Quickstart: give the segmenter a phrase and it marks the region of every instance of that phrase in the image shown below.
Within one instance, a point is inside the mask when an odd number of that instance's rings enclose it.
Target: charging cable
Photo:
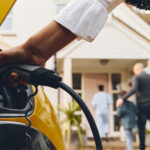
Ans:
[[[3,82],[7,76],[8,75],[13,72],[17,73],[20,79],[25,81],[26,82],[35,86],[36,87],[39,85],[48,86],[57,89],[57,88],[61,88],[64,90],[74,98],[74,99],[79,105],[83,111],[87,119],[93,134],[96,146],[96,150],[103,150],[103,149],[99,133],[95,122],[93,118],[91,113],[88,108],[84,102],[76,92],[68,86],[62,82],[62,78],[55,73],[54,71],[43,68],[43,67],[31,65],[22,64],[20,65],[8,65],[1,68],[0,69],[0,84],[2,85],[6,82]]]

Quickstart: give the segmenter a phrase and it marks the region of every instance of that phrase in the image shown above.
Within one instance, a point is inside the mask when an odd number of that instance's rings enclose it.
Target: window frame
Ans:
[[[59,12],[69,3],[63,2],[59,2],[55,4],[55,15],[59,14]],[[57,6],[59,5],[66,5],[64,7],[59,10],[58,11],[57,13]]]
[[[83,98],[83,75],[80,71],[80,73],[77,73],[73,72],[72,75],[72,88],[73,86],[73,74],[80,74],[81,76],[81,84],[80,82],[81,86],[81,89],[74,89],[75,92],[79,94],[81,94],[81,98]]]
[[[15,35],[13,30],[15,29],[13,28],[14,26],[14,9],[12,8],[10,12],[8,14],[4,21],[0,27],[0,34],[3,36],[7,36],[11,35],[9,36],[16,35],[16,33]],[[9,29],[5,29],[5,26],[4,29],[2,28],[5,23],[6,23],[7,19],[10,19],[10,17],[12,21],[11,22],[11,28]]]

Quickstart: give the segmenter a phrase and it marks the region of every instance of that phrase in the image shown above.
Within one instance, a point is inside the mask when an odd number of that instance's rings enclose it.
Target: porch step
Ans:
[[[106,141],[108,139],[110,141],[120,141],[120,138],[118,137],[111,137],[105,138],[105,137],[101,139],[104,141]],[[94,138],[92,137],[88,137],[88,141],[94,141]]]
[[[105,139],[102,140],[103,148],[103,150],[125,150],[126,148],[126,143],[125,142],[121,142],[119,138],[108,138],[108,141],[105,141]],[[86,150],[95,150],[95,144],[94,140],[90,139],[89,141],[88,139],[87,146],[83,149]],[[134,150],[140,150],[138,148],[138,144],[137,143],[133,143]],[[150,150],[150,147],[149,147],[145,150]]]

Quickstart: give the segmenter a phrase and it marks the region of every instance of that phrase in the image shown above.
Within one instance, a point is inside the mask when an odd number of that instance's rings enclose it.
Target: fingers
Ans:
[[[123,102],[123,99],[121,98],[117,100],[116,103],[116,107],[118,107],[122,106]]]
[[[19,46],[3,51],[0,52],[0,66],[7,64],[18,63],[22,63],[27,62],[27,58],[25,52],[24,54],[21,46]],[[9,77],[8,75],[8,79],[9,81],[11,86],[18,86],[16,85],[21,84],[25,86],[27,85],[27,83],[20,79],[18,75],[19,74],[17,74],[13,72]]]
[[[18,84],[22,84],[23,86],[27,86],[28,84],[24,81],[20,79],[17,73],[14,72],[10,74],[12,75],[9,76],[9,81],[12,87],[13,86],[17,86]]]

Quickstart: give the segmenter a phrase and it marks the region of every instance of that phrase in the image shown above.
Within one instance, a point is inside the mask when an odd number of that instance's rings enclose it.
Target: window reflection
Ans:
[[[80,90],[81,90],[81,74],[79,73],[75,74],[74,73],[72,78],[73,82],[72,81],[73,85],[73,89]]]
[[[111,75],[112,81],[112,89],[115,90],[121,90],[121,75],[119,74],[113,74]]]
[[[118,109],[116,107],[116,102],[119,97],[119,94],[118,93],[114,93],[113,96],[113,110],[114,110]]]
[[[0,30],[9,31],[11,31],[13,27],[13,9],[11,9],[9,13],[5,19],[3,23],[0,28]]]
[[[67,5],[65,4],[57,4],[56,7],[56,14],[57,14]]]
[[[120,129],[121,123],[120,118],[115,115],[114,118],[114,131],[120,131]]]
[[[82,97],[82,94],[80,93],[76,93],[81,97]]]

